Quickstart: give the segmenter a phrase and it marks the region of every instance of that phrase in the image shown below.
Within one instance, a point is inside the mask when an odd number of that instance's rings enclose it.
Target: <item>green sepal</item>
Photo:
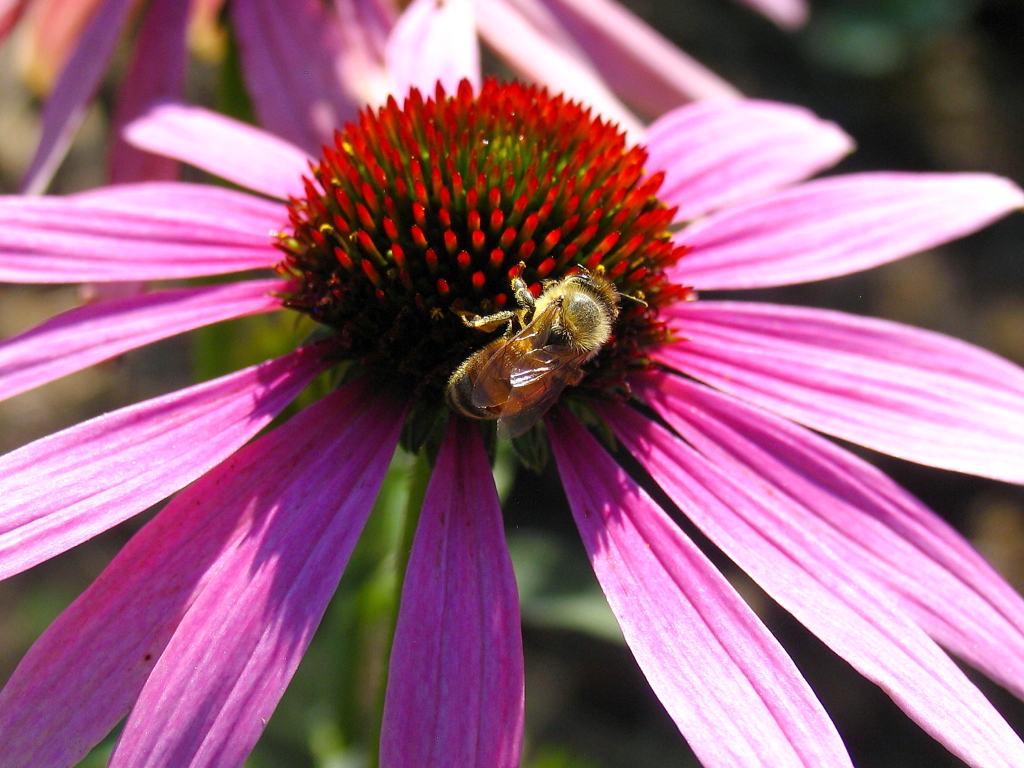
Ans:
[[[444,402],[420,399],[415,401],[404,422],[400,438],[401,447],[414,455],[425,449],[427,458],[431,466],[435,464],[451,412]]]
[[[519,437],[512,438],[511,443],[516,456],[525,467],[539,474],[544,470],[550,458],[550,450],[545,427],[543,422],[539,422],[535,426]]]

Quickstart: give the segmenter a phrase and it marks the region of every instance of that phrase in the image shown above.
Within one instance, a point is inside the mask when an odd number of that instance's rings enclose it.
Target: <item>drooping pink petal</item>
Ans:
[[[727,82],[686,54],[625,7],[613,0],[543,0],[543,4],[550,10],[587,54],[602,77],[621,98],[634,108],[653,117],[693,100],[731,98],[741,96],[740,92]],[[524,11],[536,0],[512,0]]]
[[[876,468],[804,428],[676,375],[651,373],[633,379],[633,391],[660,414],[686,440],[710,460],[746,485],[759,486],[786,505],[786,514],[778,518],[778,524],[807,528],[836,552],[844,562],[895,598],[899,606],[941,644],[1024,698],[1024,601],[957,532]]]
[[[206,185],[147,183],[105,186],[76,194],[73,199],[94,202],[102,201],[106,205],[118,208],[172,211],[181,210],[185,221],[212,211],[219,212],[222,224],[227,224],[247,235],[256,232],[275,232],[287,214],[284,207],[257,197],[233,192],[223,195],[217,188]],[[79,288],[84,303],[137,296],[145,290],[146,283],[142,281],[121,281],[86,284]],[[208,209],[205,203],[212,199],[217,203]]]
[[[849,563],[819,535],[820,525],[795,525],[788,517],[792,508],[769,490],[705,457],[655,423],[620,405],[602,409],[617,436],[676,505],[727,555],[746,571],[766,592],[862,674],[879,685],[917,723],[953,753],[976,768],[1007,768],[1024,764],[1024,744],[955,663],[915,624],[887,593]]]
[[[758,11],[784,29],[793,30],[798,29],[806,23],[809,13],[809,9],[806,0],[741,0],[739,1]]]
[[[563,46],[563,37],[548,27],[539,25],[512,4],[512,0],[490,0],[475,4],[478,31],[488,45],[507,61],[512,68],[527,79],[543,84],[553,93],[561,93],[593,108],[594,113],[619,126],[636,140],[643,136],[643,126],[608,88],[590,61],[570,48]]]
[[[83,201],[104,206],[115,211],[140,209],[165,211],[189,224],[194,218],[206,226],[211,221],[219,221],[228,229],[242,233],[257,230],[264,232],[278,232],[287,218],[287,208],[283,203],[247,193],[208,184],[155,181],[102,186],[62,197],[42,198],[53,200]],[[207,220],[200,217],[203,212],[208,212]]]
[[[127,142],[141,149],[180,160],[246,188],[280,199],[304,195],[303,174],[308,174],[310,157],[297,147],[256,128],[201,108],[174,104],[165,104],[152,109],[126,127],[123,134]]]
[[[0,457],[0,482],[5,490],[0,496],[0,578],[6,578],[62,552],[144,510],[183,487],[225,459],[268,424],[325,366],[320,355],[308,349],[208,382],[109,413],[41,439]]]
[[[178,164],[172,159],[140,151],[127,144],[121,136],[122,129],[157,101],[180,101],[184,96],[186,65],[186,30],[190,4],[177,0],[152,0],[147,8],[145,17],[136,38],[133,58],[119,92],[114,116],[108,165],[111,183],[177,178]]]
[[[22,190],[27,194],[42,194],[67,151],[84,115],[86,106],[93,96],[108,65],[121,31],[136,0],[105,0],[95,11],[80,35],[76,46],[42,110],[42,134],[39,146],[22,183]]]
[[[741,766],[851,766],[850,760],[831,721],[785,652],[719,572],[673,522],[576,421],[563,412],[549,417],[552,445],[572,510],[594,569],[630,647],[653,688],[703,765],[709,768]]]
[[[75,196],[34,198],[14,196],[0,197],[0,282],[61,283],[172,279],[219,274],[270,267],[281,260],[280,252],[273,245],[273,234],[288,221],[285,206],[235,191],[204,185],[156,183],[122,185]]]
[[[666,177],[657,197],[669,205],[678,207],[677,221],[688,221],[722,207],[806,178],[836,162],[853,149],[852,140],[837,126],[800,107],[752,100],[700,101],[668,113],[648,127],[646,141],[649,157],[647,168],[651,171],[665,171]]]
[[[813,281],[859,271],[930,248],[979,229],[1024,204],[1024,192],[1008,180],[986,174],[862,173],[816,180],[714,214],[691,225],[674,237],[679,242],[695,250],[675,267],[674,278],[702,290],[758,288]]]
[[[208,287],[183,289],[129,297],[73,309],[0,344],[0,401],[127,351],[198,327],[233,318],[280,308],[281,299],[270,294],[283,290],[288,283],[281,280],[263,280]]]
[[[501,510],[478,426],[454,417],[450,423],[426,495],[406,573],[391,658],[381,737],[381,768],[518,768],[522,746],[524,689],[523,655],[516,583],[504,536]]]
[[[204,479],[185,495],[189,515],[216,516],[219,512],[236,519],[230,539],[205,570],[206,582],[181,620],[138,697],[110,762],[110,768],[200,768],[240,767],[263,730],[316,629],[372,507],[398,439],[402,418],[401,408],[359,382],[357,396],[343,389],[294,417],[295,428],[229,461],[230,470]],[[151,581],[179,579],[161,570]]]
[[[312,513],[307,504],[321,490],[344,488],[347,480],[353,507],[372,497],[375,479],[390,453],[378,447],[392,438],[393,424],[380,422],[376,431],[358,417],[366,402],[359,387],[345,389],[307,409],[286,424],[232,456],[179,495],[127,544],[93,584],[49,627],[24,658],[0,696],[0,762],[7,768],[73,765],[127,713],[182,619],[193,606],[208,587],[211,591],[206,600],[224,592],[225,580],[249,581],[253,592],[275,600],[284,598],[288,585],[281,583],[268,593],[265,579],[297,553],[280,540],[282,525],[294,520],[289,536],[311,545],[325,532],[301,527]],[[346,439],[356,459],[349,465],[328,463]],[[226,634],[234,638],[253,637],[244,620],[227,626]],[[246,621],[269,627],[270,616],[255,611]],[[279,627],[297,629],[304,620],[290,613]],[[386,416],[381,405],[365,407],[368,414]],[[338,506],[332,502],[320,513],[328,517]],[[311,595],[334,586],[311,586]],[[263,558],[258,563],[242,561],[253,554]],[[353,440],[352,425],[364,428]],[[209,648],[224,648],[206,637]],[[301,615],[304,605],[289,604]],[[198,700],[184,694],[182,704]],[[176,734],[195,734],[184,726]],[[223,620],[236,618],[226,611]]]
[[[414,0],[400,16],[387,43],[386,59],[394,93],[400,96],[406,95],[413,86],[431,95],[439,81],[448,93],[455,93],[461,80],[467,78],[477,92],[481,82],[480,57],[472,0]]]
[[[318,156],[321,144],[330,141],[334,130],[355,117],[362,104],[352,101],[340,85],[337,65],[340,37],[337,19],[321,0],[293,0],[283,3],[273,0],[236,0],[230,4],[231,17],[237,37],[244,76],[260,123],[298,147]]]
[[[711,385],[818,430],[907,460],[1024,484],[1024,370],[992,354],[955,339],[890,322],[825,310],[743,302],[700,301],[676,305],[665,313],[684,340],[658,348],[653,354],[660,360]]]

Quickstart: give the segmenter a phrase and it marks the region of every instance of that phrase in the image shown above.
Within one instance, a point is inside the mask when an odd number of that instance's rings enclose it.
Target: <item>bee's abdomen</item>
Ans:
[[[448,405],[452,410],[464,416],[475,419],[491,419],[496,417],[488,409],[476,407],[472,403],[472,396],[474,388],[474,383],[471,373],[471,366],[474,362],[472,357],[465,361],[451,376],[446,387],[445,398]]]

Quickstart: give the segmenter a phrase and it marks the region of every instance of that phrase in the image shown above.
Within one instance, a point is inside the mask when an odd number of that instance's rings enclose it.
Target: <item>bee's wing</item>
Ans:
[[[580,367],[587,355],[565,346],[550,346],[524,354],[510,376],[510,396],[501,409],[498,425],[498,436],[505,438],[518,437],[532,427],[557,400],[565,387],[578,383],[581,377]]]
[[[581,355],[567,347],[552,345],[544,348],[533,350],[521,356],[512,369],[509,376],[509,382],[513,390],[519,389],[524,392],[528,388],[554,376],[567,367],[573,365]]]
[[[528,325],[502,344],[481,368],[476,377],[471,397],[472,405],[477,408],[489,408],[502,407],[512,395],[512,385],[510,381],[513,371],[518,368],[523,357],[544,346],[548,339],[555,314],[560,308],[553,303],[547,306],[544,311],[534,317]]]

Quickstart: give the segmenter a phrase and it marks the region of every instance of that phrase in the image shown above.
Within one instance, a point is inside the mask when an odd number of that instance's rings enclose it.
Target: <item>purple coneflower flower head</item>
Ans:
[[[1024,764],[1024,744],[942,648],[1024,696],[1024,602],[954,530],[877,470],[807,427],[909,459],[1017,483],[1024,482],[1024,371],[988,352],[930,332],[824,310],[697,298],[696,290],[745,288],[821,279],[873,266],[963,235],[1023,205],[1024,194],[1009,181],[982,174],[860,174],[799,183],[851,149],[842,131],[796,107],[760,102],[703,102],[671,112],[651,127],[644,150],[575,103],[528,86],[487,82],[366,111],[314,160],[276,137],[194,108],[164,106],[129,128],[129,139],[286,203],[228,189],[174,182],[118,185],[64,198],[7,198],[0,202],[0,279],[11,282],[156,281],[276,268],[278,277],[153,292],[70,311],[0,345],[0,396],[10,396],[140,345],[220,320],[287,307],[322,324],[317,338],[284,357],[102,416],[30,444],[0,459],[0,576],[13,575],[174,496],[38,640],[0,694],[0,762],[7,766],[69,766],[128,714],[111,766],[241,766],[277,703],[330,600],[399,441],[436,455],[408,565],[391,659],[380,745],[382,766],[516,766],[521,750],[524,686],[517,597],[484,441],[513,407],[532,417],[507,429],[525,446],[549,444],[596,575],[642,671],[704,766],[843,766],[851,763],[835,727],[784,650],[706,557],[583,424],[612,433],[686,516],[775,599],[967,764],[987,767]],[[256,436],[318,373],[344,370],[348,382],[262,437]],[[514,355],[464,381],[456,375],[469,359],[514,344]]]

